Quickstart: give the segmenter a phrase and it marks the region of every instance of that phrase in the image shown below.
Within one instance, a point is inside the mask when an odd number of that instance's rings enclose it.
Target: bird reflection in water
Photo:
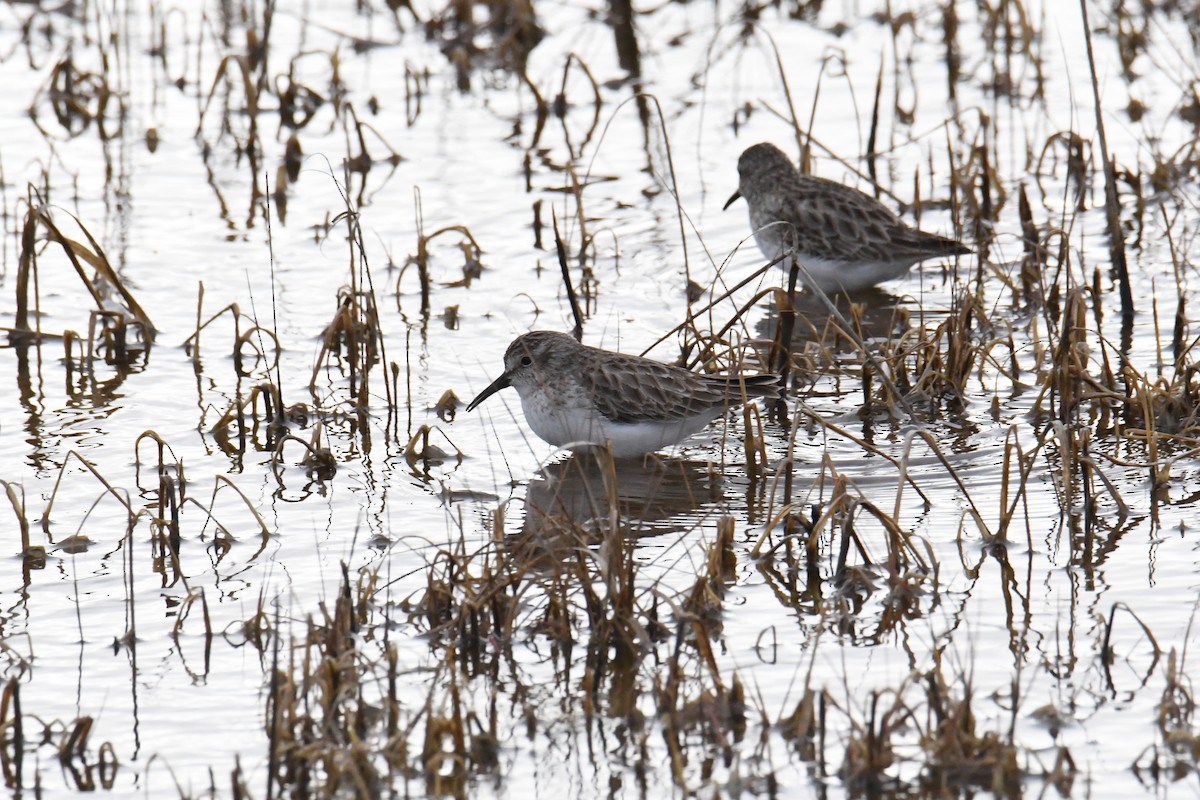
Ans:
[[[890,338],[908,327],[908,309],[900,298],[883,290],[872,288],[848,295],[844,293],[831,293],[829,298],[838,314],[834,314],[825,301],[808,293],[791,295],[791,302],[796,315],[793,324],[791,344],[793,349],[801,348],[810,343],[823,347],[836,344],[842,338],[842,346],[853,345],[849,339],[839,335],[839,331],[848,323],[857,335],[866,340]],[[773,304],[768,314],[756,324],[756,335],[774,341],[781,321],[779,310]]]
[[[512,554],[531,559],[547,558],[560,561],[578,547],[596,544],[613,535],[640,538],[695,529],[698,510],[722,497],[720,476],[708,463],[672,457],[648,456],[640,460],[625,459],[616,464],[606,453],[581,452],[542,468],[528,485],[524,509],[526,513],[520,532],[506,539],[505,546]]]

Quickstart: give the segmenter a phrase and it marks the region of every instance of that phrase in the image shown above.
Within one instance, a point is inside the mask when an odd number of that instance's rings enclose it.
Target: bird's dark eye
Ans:
[[[530,366],[532,363],[532,358],[527,355],[522,357],[520,362],[522,366]]]

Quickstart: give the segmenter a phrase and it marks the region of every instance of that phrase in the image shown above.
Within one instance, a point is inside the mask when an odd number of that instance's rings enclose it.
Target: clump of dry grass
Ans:
[[[545,639],[560,680],[538,690],[553,693],[588,717],[618,715],[641,727],[647,724],[646,703],[657,709],[676,754],[672,772],[683,783],[695,736],[726,749],[745,727],[744,690],[736,677],[726,685],[709,645],[720,618],[721,586],[731,579],[733,519],[726,521],[710,555],[708,571],[676,606],[674,632],[660,620],[660,588],[642,585],[632,543],[610,530],[590,531],[574,525],[551,505],[538,516],[538,528],[471,553],[460,545],[441,549],[428,562],[426,589],[394,606],[385,603],[376,574],[364,571],[352,582],[347,571],[334,608],[306,624],[296,642],[279,651],[291,654],[275,673],[270,710],[274,781],[287,797],[332,791],[373,792],[389,780],[384,773],[423,783],[427,791],[466,797],[473,782],[495,771],[503,744],[495,705],[478,691],[502,674],[520,675],[517,647]],[[398,623],[423,630],[435,664],[423,705],[414,708],[401,684],[396,647],[378,634]],[[597,498],[598,523],[619,519],[616,496]],[[668,666],[659,674],[645,659],[669,643]],[[530,709],[529,734],[558,723]],[[611,462],[599,471],[614,479]]]
[[[967,675],[946,676],[940,662],[891,690],[874,692],[861,703],[837,703],[828,689],[807,688],[791,712],[775,720],[747,691],[739,675],[723,671],[712,647],[721,639],[724,588],[734,580],[733,518],[724,518],[695,585],[664,608],[662,587],[642,587],[632,549],[620,535],[589,546],[594,536],[562,525],[552,529],[563,547],[551,556],[529,536],[469,553],[458,546],[442,550],[428,563],[426,589],[392,608],[388,623],[378,575],[367,571],[352,579],[346,569],[334,606],[306,622],[290,644],[278,641],[276,651],[290,655],[274,672],[269,713],[274,783],[284,797],[324,796],[329,792],[376,793],[397,780],[448,796],[468,797],[476,780],[491,779],[513,745],[511,722],[497,718],[496,691],[525,710],[523,738],[559,728],[573,715],[555,721],[544,697],[535,712],[521,678],[519,649],[544,639],[557,679],[537,692],[553,694],[585,720],[622,719],[638,732],[633,766],[638,785],[648,786],[645,740],[660,737],[666,748],[666,771],[681,789],[711,779],[710,759],[736,762],[741,743],[757,735],[766,747],[775,732],[821,775],[834,774],[855,794],[900,790],[933,796],[975,788],[1015,797],[1027,776],[1025,754],[1008,733],[984,729],[977,720],[979,700]],[[426,632],[433,667],[425,677],[425,700],[413,705],[395,643],[382,631],[397,624],[397,611]],[[1060,747],[1054,763],[1036,776],[1068,790],[1075,771],[1069,751]],[[896,778],[901,764],[918,766],[915,778]],[[775,779],[769,770],[752,778],[766,788]],[[495,682],[500,675],[514,676],[510,690]]]

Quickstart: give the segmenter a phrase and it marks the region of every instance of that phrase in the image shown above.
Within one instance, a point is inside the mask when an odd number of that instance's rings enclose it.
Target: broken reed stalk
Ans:
[[[878,154],[877,149],[877,140],[880,117],[880,107],[884,74],[883,65],[884,56],[881,54],[873,102],[871,119],[865,157],[867,161],[867,168],[873,187],[878,186],[877,165]],[[878,197],[877,187],[874,195]]]
[[[960,76],[961,56],[957,38],[958,29],[957,0],[946,0],[943,10],[942,28],[943,32],[943,43],[946,49],[945,61],[947,73],[947,95],[951,103],[957,103],[957,86]]]
[[[534,130],[526,153],[537,150],[549,114],[550,107],[533,81],[528,75],[523,65],[519,76],[523,85],[533,94],[535,123]]]
[[[194,338],[194,346],[190,348],[191,352],[190,354],[194,369],[198,370],[201,360],[200,351],[201,347],[200,334],[202,327],[201,321],[205,290],[204,282],[201,279],[198,283],[196,309],[195,332],[184,342],[183,346],[187,349],[187,342]]]
[[[271,199],[269,176],[264,175],[265,195],[264,199],[265,207],[264,215],[266,227],[271,294],[271,328],[266,330],[274,340],[276,347],[276,357],[274,361],[275,374],[274,379],[275,384],[280,387],[281,393],[283,385],[280,362],[278,356],[280,349],[277,333],[278,325],[276,261],[274,251],[273,228],[271,222]],[[259,350],[265,358],[265,348],[260,334],[258,344]],[[267,366],[269,376],[271,365]],[[259,330],[263,330],[260,326],[256,326]],[[240,345],[238,349],[240,357]]]
[[[412,435],[404,448],[403,453],[406,463],[414,469],[420,464],[422,473],[428,477],[430,468],[452,458],[460,465],[466,456],[450,438],[442,427],[422,424]],[[449,452],[429,441],[431,433],[437,433],[450,448]]]
[[[358,144],[358,152],[352,155],[348,153],[344,162],[345,176],[348,186],[350,174],[354,172],[364,175],[369,172],[373,165],[381,161],[397,166],[403,158],[374,125],[359,118],[353,103],[344,101],[343,129],[347,132],[347,140],[353,139]],[[366,133],[371,133],[375,140],[388,150],[388,156],[383,159],[376,159],[370,154]],[[361,190],[358,196],[359,202],[363,199]],[[352,130],[353,137],[349,136]]]
[[[133,533],[136,525],[137,517],[131,515],[128,520],[124,544],[125,551],[123,562],[123,587],[126,593],[125,600],[128,627],[122,639],[122,643],[127,647],[130,655],[130,670],[135,677],[138,673],[137,666],[136,600],[137,596],[135,573],[135,549],[133,539]]]
[[[185,624],[197,602],[199,601],[204,629],[204,633],[206,656],[206,664],[209,659],[207,654],[211,653],[211,648],[213,637],[213,625],[203,585],[189,589],[180,606],[171,634],[172,638],[176,640],[177,646],[181,646],[178,639],[183,632]]]
[[[1009,527],[1014,517],[1019,503],[1023,503],[1025,508],[1026,544],[1031,550],[1033,546],[1028,501],[1028,481],[1035,467],[1034,456],[1041,451],[1045,440],[1040,437],[1033,451],[1027,456],[1021,447],[1018,426],[1011,425],[1005,435],[1004,454],[1001,469],[999,500],[1000,517],[998,523],[996,535],[1002,542],[1007,540]],[[1009,498],[1014,464],[1019,481],[1010,503]]]
[[[248,377],[253,373],[245,367],[243,349],[246,344],[250,344],[254,353],[264,363],[268,379],[273,368],[276,374],[276,382],[272,385],[277,385],[280,376],[279,365],[282,347],[274,331],[258,325],[254,325],[234,339],[233,360],[235,370],[238,375],[244,377]],[[274,343],[273,357],[268,354],[263,338],[264,333]],[[282,396],[278,405],[283,406]]]
[[[1186,294],[1184,290],[1182,272],[1183,267],[1168,214],[1165,206],[1159,206],[1163,222],[1163,227],[1171,256],[1177,294],[1178,296],[1172,334],[1172,353],[1176,375],[1182,374],[1186,368],[1186,357],[1198,340],[1194,340],[1185,346],[1184,341],[1187,325],[1186,302]]]
[[[266,54],[267,41],[261,41],[261,49],[254,46],[249,54],[227,54],[221,58],[214,74],[213,81],[198,115],[194,137],[208,144],[204,137],[204,121],[221,85],[235,86],[239,83],[230,74],[236,66],[245,105],[239,103],[236,115],[230,110],[231,90],[226,93],[226,108],[223,116],[217,141],[232,131],[231,118],[245,119],[247,123],[246,140],[238,142],[237,146],[245,155],[249,169],[251,192],[247,224],[251,224],[259,206],[258,200],[264,193],[258,183],[260,155],[262,151],[258,130],[261,97],[266,90],[266,60],[257,56]],[[256,80],[253,73],[259,67],[263,68]]]
[[[152,491],[156,494],[157,515],[154,521],[167,529],[169,542],[177,570],[178,544],[180,538],[179,515],[180,506],[186,501],[186,481],[182,464],[168,443],[153,430],[147,430],[138,436],[134,444],[135,458],[135,481],[141,490],[141,458],[140,448],[143,440],[149,440],[157,444],[157,482]],[[169,450],[173,460],[169,467],[164,457]]]
[[[791,346],[797,315],[792,298],[795,297],[799,274],[798,258],[792,256],[786,293],[778,291],[775,295],[779,311],[779,324],[773,357],[772,370],[780,375],[780,383],[782,390],[780,396],[781,402],[786,396],[786,391],[790,375],[791,359]]]
[[[745,454],[745,467],[747,478],[753,494],[757,494],[753,487],[759,485],[761,469],[768,463],[765,440],[762,429],[762,417],[756,405],[752,403],[748,403],[742,406],[743,426],[743,446]],[[786,409],[786,400],[783,405]]]
[[[1115,688],[1110,668],[1115,659],[1112,637],[1115,626],[1117,610],[1121,610],[1128,614],[1132,617],[1148,640],[1153,648],[1155,665],[1162,655],[1163,651],[1152,631],[1145,621],[1124,602],[1118,601],[1111,606],[1109,614],[1105,624],[1103,642],[1100,653],[1100,658],[1110,690]],[[1154,670],[1152,665],[1148,672]]]
[[[558,224],[556,212],[552,210],[552,223],[555,240],[556,250],[562,277],[574,320],[573,334],[577,341],[582,341],[584,319],[572,281],[568,264],[565,245],[561,236]]]
[[[31,553],[29,522],[25,514],[24,489],[6,480],[0,479],[0,484],[3,488],[12,508],[16,518],[21,541],[21,552],[23,556]],[[18,488],[22,496],[18,498]]]
[[[194,347],[193,360],[197,360],[200,343],[200,333],[218,318],[228,312],[233,316],[235,341],[241,339],[240,323],[243,318],[252,323],[252,318],[243,314],[240,310],[240,306],[235,302],[229,304],[213,314],[205,321],[201,323],[204,292],[204,286],[201,281],[198,292],[197,309],[197,323],[195,331],[181,343],[183,347]]]
[[[106,479],[94,465],[77,451],[72,449],[65,455],[41,521],[43,530],[48,533],[51,519],[51,512],[58,495],[58,490],[66,473],[67,466],[73,458],[79,461],[87,471],[91,473],[105,489],[107,493],[119,502],[126,511],[127,516],[131,523],[138,518],[143,511],[135,510],[126,492],[121,491]]]
[[[423,208],[419,186],[414,186],[413,190],[414,200],[414,212],[417,235],[417,255],[409,260],[405,267],[413,263],[417,267],[420,290],[421,303],[420,312],[423,317],[427,317],[430,310],[430,294],[431,286],[428,268],[428,254],[427,250],[428,240],[424,234]],[[399,282],[405,271],[401,269],[397,278],[396,294],[400,295]]]
[[[261,397],[264,408],[264,415],[269,432],[273,435],[286,430],[286,412],[282,405],[279,389],[272,383],[267,382],[254,386],[246,397],[239,402],[232,405],[211,427],[216,437],[228,437],[228,426],[236,420],[240,435],[244,434],[246,426],[245,418],[249,409],[257,425],[258,419],[257,404]]]
[[[270,461],[272,473],[279,485],[283,486],[282,464],[284,447],[290,440],[300,444],[306,453],[300,464],[306,467],[310,475],[315,475],[320,481],[331,479],[336,472],[337,462],[329,448],[321,446],[320,441],[321,426],[316,426],[313,431],[312,441],[306,441],[292,434],[285,434],[278,439]]]
[[[417,267],[421,301],[420,313],[424,319],[430,315],[432,283],[429,268],[429,244],[439,237],[449,233],[458,233],[471,245],[474,253],[468,253],[466,242],[462,243],[463,250],[471,258],[478,260],[483,252],[479,243],[466,225],[457,224],[444,226],[429,234],[425,233],[422,201],[419,187],[414,187],[414,214],[417,233],[417,253],[408,257],[404,265],[399,271],[394,289],[398,299],[401,294],[401,283],[409,267],[413,266]],[[354,227],[355,243],[365,264],[365,247],[361,239],[361,227],[357,223]],[[370,286],[370,294],[373,303],[375,292],[369,269],[365,273]]]
[[[77,217],[69,212],[64,212],[76,223],[86,240],[85,244],[68,237],[53,220],[48,207],[41,203],[32,184],[27,197],[28,209],[21,232],[16,281],[15,329],[11,336],[25,338],[41,335],[40,321],[36,332],[29,327],[29,284],[31,276],[36,284],[36,267],[39,242],[37,234],[39,228],[44,229],[46,240],[58,244],[91,297],[97,310],[104,310],[103,292],[86,272],[85,263],[114,288],[120,296],[126,309],[142,328],[147,344],[152,342],[156,334],[156,328],[115,271],[101,246]]]
[[[1024,253],[1021,261],[1020,278],[1020,287],[1025,304],[1031,304],[1035,301],[1044,302],[1044,291],[1039,291],[1043,283],[1043,276],[1048,258],[1047,249],[1043,243],[1036,224],[1033,219],[1032,208],[1029,201],[1025,184],[1022,182],[1019,188],[1018,201],[1018,214],[1021,227]]]
[[[257,509],[255,503],[226,475],[215,475],[213,489],[210,499],[210,503],[207,508],[194,498],[188,497],[186,501],[195,505],[205,511],[207,517],[204,529],[200,532],[203,536],[207,528],[208,521],[212,521],[216,525],[229,534],[228,530],[217,521],[213,513],[217,495],[221,485],[227,486],[239,496],[246,508],[251,514],[258,525],[259,534],[264,548],[270,536],[270,530]]]
[[[1123,234],[1120,223],[1118,190],[1114,164],[1109,155],[1102,111],[1098,77],[1094,54],[1092,36],[1087,8],[1087,0],[1079,0],[1092,86],[1096,122],[1105,182],[1105,204],[1107,227],[1110,239],[1110,255],[1117,279],[1120,294],[1122,319],[1126,326],[1130,325],[1135,312],[1128,272]]]

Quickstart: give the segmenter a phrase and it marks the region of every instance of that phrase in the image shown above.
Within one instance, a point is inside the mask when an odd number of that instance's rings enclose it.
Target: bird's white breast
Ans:
[[[910,271],[917,259],[904,259],[896,261],[836,261],[800,254],[800,263],[808,273],[801,271],[800,282],[814,285],[826,292],[839,291],[855,291],[873,286],[881,282],[901,277]],[[789,257],[779,263],[785,271],[790,271],[793,260]],[[771,261],[783,253],[778,249],[774,250],[772,255],[767,255],[767,249],[759,247]]]
[[[720,408],[683,420],[643,421],[633,423],[613,422],[599,413],[582,387],[563,386],[550,390],[518,388],[527,424],[538,437],[555,446],[603,445],[608,442],[615,457],[630,457],[654,451],[678,442],[698,431],[722,412]]]

